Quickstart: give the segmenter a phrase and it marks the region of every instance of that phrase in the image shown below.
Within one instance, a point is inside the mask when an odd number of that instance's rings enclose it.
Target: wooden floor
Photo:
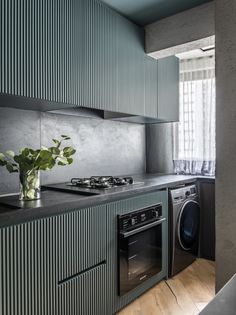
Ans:
[[[183,271],[167,281],[165,280],[161,282],[137,299],[117,314],[121,315],[186,315],[199,314],[199,313],[213,297],[215,293],[215,271],[214,262],[202,259],[197,259],[195,262]]]

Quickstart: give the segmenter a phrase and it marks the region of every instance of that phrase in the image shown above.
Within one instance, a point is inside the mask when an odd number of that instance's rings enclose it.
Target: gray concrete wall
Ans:
[[[173,138],[173,123],[162,123],[158,124],[154,124],[146,125],[146,169],[148,173],[173,173],[173,142],[172,144]]]
[[[236,0],[216,0],[216,154],[217,158],[216,171],[216,285],[218,291],[225,283],[236,271]]]
[[[26,147],[31,147],[35,149],[40,146],[40,113],[35,111],[26,111],[11,109],[4,108],[0,108],[0,152],[4,152],[8,150],[12,150],[18,152],[21,148]],[[5,167],[0,167],[0,193],[8,193],[17,192],[19,189],[19,183],[18,174],[14,173],[13,174],[9,174]]]
[[[18,110],[14,109],[0,108],[0,152],[5,151],[10,149],[16,152],[21,148],[26,146],[36,148],[41,144],[45,146],[51,145],[51,139],[56,138],[63,134],[69,135],[72,139],[71,143],[77,150],[74,163],[72,165],[63,167],[57,167],[51,171],[45,172],[41,172],[41,183],[46,183],[61,182],[66,181],[75,176],[107,175],[136,174],[145,172],[146,164],[145,139],[145,126],[136,124],[110,121],[73,116]],[[0,167],[0,194],[17,192],[19,188],[18,174],[9,174],[4,168]]]
[[[146,52],[151,56],[155,58],[161,58],[175,54],[214,44],[215,26],[215,4],[214,1],[207,3],[166,18],[146,26],[145,28],[146,38]]]

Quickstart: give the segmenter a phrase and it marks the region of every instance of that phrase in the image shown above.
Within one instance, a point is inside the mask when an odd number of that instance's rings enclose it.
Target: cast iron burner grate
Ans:
[[[71,181],[71,185],[80,187],[89,188],[97,188],[95,189],[104,188],[108,188],[133,184],[134,182],[132,177],[122,177],[104,176],[93,176],[89,178],[72,178]]]

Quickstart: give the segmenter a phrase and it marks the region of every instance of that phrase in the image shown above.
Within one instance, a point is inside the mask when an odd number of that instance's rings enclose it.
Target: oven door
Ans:
[[[120,232],[119,235],[119,294],[120,296],[125,294],[139,285],[154,275],[155,275],[162,271],[162,223],[167,219],[163,218],[127,232]]]

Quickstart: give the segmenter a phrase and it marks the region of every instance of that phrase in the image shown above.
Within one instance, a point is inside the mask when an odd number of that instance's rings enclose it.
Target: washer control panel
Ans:
[[[172,201],[176,203],[184,201],[187,198],[193,197],[197,195],[197,187],[194,183],[194,185],[190,185],[176,188],[170,190],[171,192]]]

